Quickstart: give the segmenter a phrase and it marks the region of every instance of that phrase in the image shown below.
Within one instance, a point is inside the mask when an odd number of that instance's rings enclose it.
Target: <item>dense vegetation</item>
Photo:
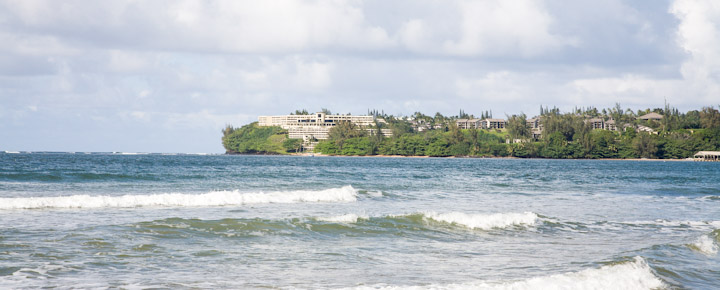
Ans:
[[[475,117],[462,111],[456,116],[447,116],[437,113],[433,116],[416,113],[409,117],[401,118],[372,111],[371,114],[386,121],[376,123],[370,131],[347,122],[338,124],[329,131],[329,139],[320,141],[315,148],[315,152],[333,155],[377,155],[432,156],[442,157],[453,156],[544,158],[649,158],[656,159],[687,158],[699,151],[711,151],[720,150],[720,112],[712,107],[682,113],[671,107],[633,111],[617,105],[613,108],[599,110],[595,108],[578,109],[569,113],[562,113],[557,109],[541,108],[539,117],[544,128],[540,139],[532,139],[532,130],[527,126],[525,114],[507,116],[506,129],[461,129],[456,126],[456,119]],[[239,128],[228,126],[223,130],[222,142],[228,153],[257,154],[285,154],[300,151],[303,140],[287,138],[287,131],[277,127],[259,127],[255,122]],[[616,122],[617,130],[591,129],[588,118],[599,118],[607,121],[612,119]],[[636,118],[653,111],[664,117],[659,121],[644,121]],[[393,137],[382,137],[380,129],[392,129]],[[639,125],[651,128],[654,132],[636,132]],[[492,117],[492,111],[482,112],[481,118]],[[308,114],[306,109],[293,114]]]
[[[463,112],[458,116],[446,117],[438,113],[433,117],[417,113],[412,116],[411,121],[386,115],[380,116],[388,122],[377,126],[392,129],[393,137],[387,138],[348,126],[337,126],[331,129],[330,139],[321,141],[315,148],[316,152],[334,155],[376,155],[429,156],[472,156],[558,158],[687,158],[701,150],[720,150],[720,113],[712,107],[707,107],[700,111],[691,111],[683,114],[668,106],[663,109],[641,110],[636,113],[631,110],[623,110],[617,104],[615,108],[599,110],[594,108],[578,109],[571,113],[561,114],[558,109],[541,108],[541,121],[544,127],[543,135],[538,141],[531,138],[531,130],[526,126],[526,115],[508,116],[507,128],[502,130],[460,129],[454,123],[457,118],[473,118]],[[618,131],[594,129],[585,121],[589,118],[601,118],[606,121],[612,119],[617,122]],[[636,118],[650,112],[656,112],[664,117],[659,121],[644,121]],[[635,132],[638,125],[654,129],[655,133]],[[418,133],[413,128],[425,123],[427,130]],[[483,112],[483,117],[489,116]]]
[[[285,154],[289,152],[296,152],[301,148],[302,140],[298,139],[287,139],[287,131],[279,127],[262,127],[258,126],[257,121],[239,128],[235,128],[228,125],[223,131],[222,143],[228,154]]]

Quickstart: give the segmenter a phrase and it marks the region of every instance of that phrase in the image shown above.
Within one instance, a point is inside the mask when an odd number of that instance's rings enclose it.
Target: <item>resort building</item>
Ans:
[[[415,131],[420,132],[426,131],[431,129],[431,127],[427,124],[425,120],[419,119],[413,119],[409,121],[412,127]]]
[[[329,115],[319,111],[318,113],[306,115],[290,115],[268,116],[258,116],[258,126],[277,126],[282,128],[288,130],[288,137],[295,139],[303,139],[306,143],[306,147],[311,146],[310,142],[314,140],[321,140],[329,138],[329,130],[340,122],[347,121],[366,129],[370,134],[375,134],[375,129],[365,128],[374,125],[375,118],[373,116],[363,115],[356,116],[350,115]],[[382,129],[381,132],[384,136],[392,136],[392,131],[388,129]],[[379,122],[384,123],[382,119],[378,119]]]
[[[541,126],[540,118],[539,117],[536,117],[529,119],[525,122],[527,122],[527,126],[532,129],[539,129]]]
[[[599,129],[612,131],[616,131],[617,129],[615,121],[616,120],[610,119],[606,121],[601,118],[593,118],[586,121],[592,129]]]
[[[604,120],[600,118],[593,118],[586,121],[592,129],[604,129]]]
[[[506,122],[505,120],[501,119],[457,119],[456,122],[457,127],[461,129],[501,129],[505,128]]]
[[[289,129],[293,127],[306,126],[310,126],[331,127],[342,121],[349,121],[360,126],[369,126],[374,124],[374,117],[372,116],[335,115],[328,115],[321,112],[309,115],[295,115],[273,116],[259,116],[258,120],[259,122],[259,126],[278,126],[284,129]]]
[[[329,138],[329,127],[313,126],[299,126],[287,128],[288,132],[288,138],[295,139],[299,139],[308,140],[313,139],[323,140]]]
[[[536,140],[541,138],[542,136],[543,126],[540,117],[536,117],[526,120],[527,126],[531,131],[531,135],[532,139]]]
[[[617,131],[617,129],[615,120],[611,119],[607,121],[606,121],[604,125],[606,125],[603,127],[607,130],[613,131]]]
[[[504,129],[506,126],[506,121],[502,119],[490,119],[489,118],[481,120],[481,128],[484,129]]]
[[[482,120],[478,119],[459,119],[455,121],[459,129],[477,129],[482,128]]]

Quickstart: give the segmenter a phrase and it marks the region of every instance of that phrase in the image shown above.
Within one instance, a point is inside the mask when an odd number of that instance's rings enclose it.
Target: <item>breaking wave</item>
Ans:
[[[450,230],[438,227],[438,223],[449,224],[432,220],[422,213],[418,213],[403,215],[391,215],[375,217],[351,213],[334,216],[322,216],[298,218],[272,219],[251,218],[210,220],[171,218],[138,223],[130,226],[133,230],[154,232],[159,231],[164,238],[183,238],[189,231],[196,235],[207,235],[227,237],[253,237],[259,235],[296,235],[301,236],[318,234],[324,236],[393,236],[400,235],[420,237],[432,239],[437,238],[446,238],[448,233],[458,233],[454,228]],[[486,216],[504,216],[506,219],[498,219],[484,222],[483,229],[491,229],[506,228],[518,225],[527,225],[534,217],[534,213],[527,213],[528,217],[524,221],[513,216],[522,214],[495,214]],[[450,224],[452,227],[467,230],[469,226]],[[468,215],[476,219],[481,219],[482,215]],[[477,226],[472,229],[481,229]]]
[[[71,196],[49,197],[12,198],[0,198],[0,209],[59,209],[82,208],[122,208],[145,207],[188,207],[221,206],[274,203],[330,202],[356,202],[358,192],[351,186],[344,187],[315,191],[304,190],[292,191],[260,192],[242,193],[238,191],[216,191],[203,194],[185,194],[177,193],[142,195],[105,196],[75,195]]]
[[[538,219],[538,215],[532,212],[518,213],[475,214],[468,214],[457,212],[439,214],[431,212],[432,213],[424,213],[425,218],[439,222],[463,226],[472,229],[489,230],[495,228],[505,228],[513,226],[521,226],[534,225]]]
[[[710,256],[714,255],[718,253],[718,248],[717,241],[720,237],[720,230],[716,230],[710,234],[701,236],[691,244],[688,244],[687,247],[691,249],[699,252],[706,255]]]
[[[657,277],[644,259],[636,256],[634,260],[598,268],[547,276],[537,277],[516,281],[484,281],[456,284],[416,286],[380,286],[370,287],[364,286],[355,289],[458,289],[511,289],[515,290],[526,289],[656,289],[666,287],[665,283]]]
[[[356,223],[360,219],[364,219],[366,220],[370,218],[366,216],[362,216],[355,214],[346,214],[344,215],[335,216],[329,217],[320,217],[315,219],[319,221],[320,221],[336,223]]]

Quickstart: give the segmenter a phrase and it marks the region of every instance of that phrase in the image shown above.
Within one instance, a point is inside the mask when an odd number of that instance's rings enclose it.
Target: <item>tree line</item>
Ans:
[[[227,154],[284,154],[301,151],[303,141],[300,139],[291,139],[287,137],[288,131],[278,127],[259,127],[257,121],[238,128],[228,125],[222,130],[223,135],[221,140]]]
[[[577,108],[571,112],[561,114],[560,109],[541,107],[539,118],[543,128],[541,138],[533,139],[531,129],[527,124],[527,117],[523,114],[508,116],[505,130],[461,129],[454,122],[460,118],[473,118],[462,111],[458,116],[446,117],[438,113],[432,117],[417,112],[409,118],[399,118],[392,116],[382,116],[387,123],[377,123],[375,129],[385,128],[393,130],[393,137],[384,137],[350,125],[339,125],[330,129],[330,138],[319,142],[315,148],[316,152],[333,155],[378,155],[433,156],[441,157],[455,156],[543,158],[586,158],[590,159],[605,158],[637,158],[668,159],[687,158],[699,151],[711,151],[720,150],[720,112],[712,107],[682,113],[668,105],[662,108],[633,111],[629,109],[624,110],[617,104],[614,108],[600,110],[593,108]],[[604,121],[614,120],[617,131],[595,129],[586,121],[590,118],[598,118]],[[654,111],[662,116],[662,120],[638,120],[637,117]],[[638,126],[650,127],[654,132],[636,132]],[[416,131],[418,123],[429,124],[424,131]],[[483,112],[483,117],[490,115]]]
[[[315,152],[332,155],[386,155],[446,157],[450,156],[548,158],[568,159],[573,158],[638,158],[667,159],[687,158],[699,151],[720,151],[720,112],[712,106],[683,113],[667,104],[662,108],[639,110],[624,109],[617,103],[614,107],[600,110],[596,108],[576,108],[570,112],[563,113],[557,108],[541,107],[538,117],[543,128],[541,137],[536,139],[527,123],[528,119],[525,114],[507,116],[506,129],[461,129],[456,124],[457,119],[471,119],[476,117],[461,110],[457,116],[445,116],[439,113],[431,116],[417,112],[407,117],[388,115],[377,110],[369,111],[377,118],[374,126],[363,128],[349,122],[341,122],[329,130],[329,139],[319,141],[315,148]],[[227,153],[263,154],[285,154],[301,151],[303,140],[287,138],[287,131],[277,127],[259,127],[256,122],[237,128],[227,125],[223,132],[222,141]],[[605,121],[614,120],[617,131],[593,129],[587,119],[596,118]],[[639,120],[638,117],[652,112],[662,115],[662,120]],[[639,132],[635,130],[640,126],[650,128],[653,132]],[[381,129],[391,129],[392,137],[384,137]],[[484,111],[479,117],[492,117],[492,111]],[[307,110],[298,110],[294,114],[307,114]]]

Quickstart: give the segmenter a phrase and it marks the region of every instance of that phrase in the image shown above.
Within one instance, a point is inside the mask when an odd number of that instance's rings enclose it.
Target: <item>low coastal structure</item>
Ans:
[[[720,162],[720,151],[700,151],[694,155],[694,161],[711,161]]]

